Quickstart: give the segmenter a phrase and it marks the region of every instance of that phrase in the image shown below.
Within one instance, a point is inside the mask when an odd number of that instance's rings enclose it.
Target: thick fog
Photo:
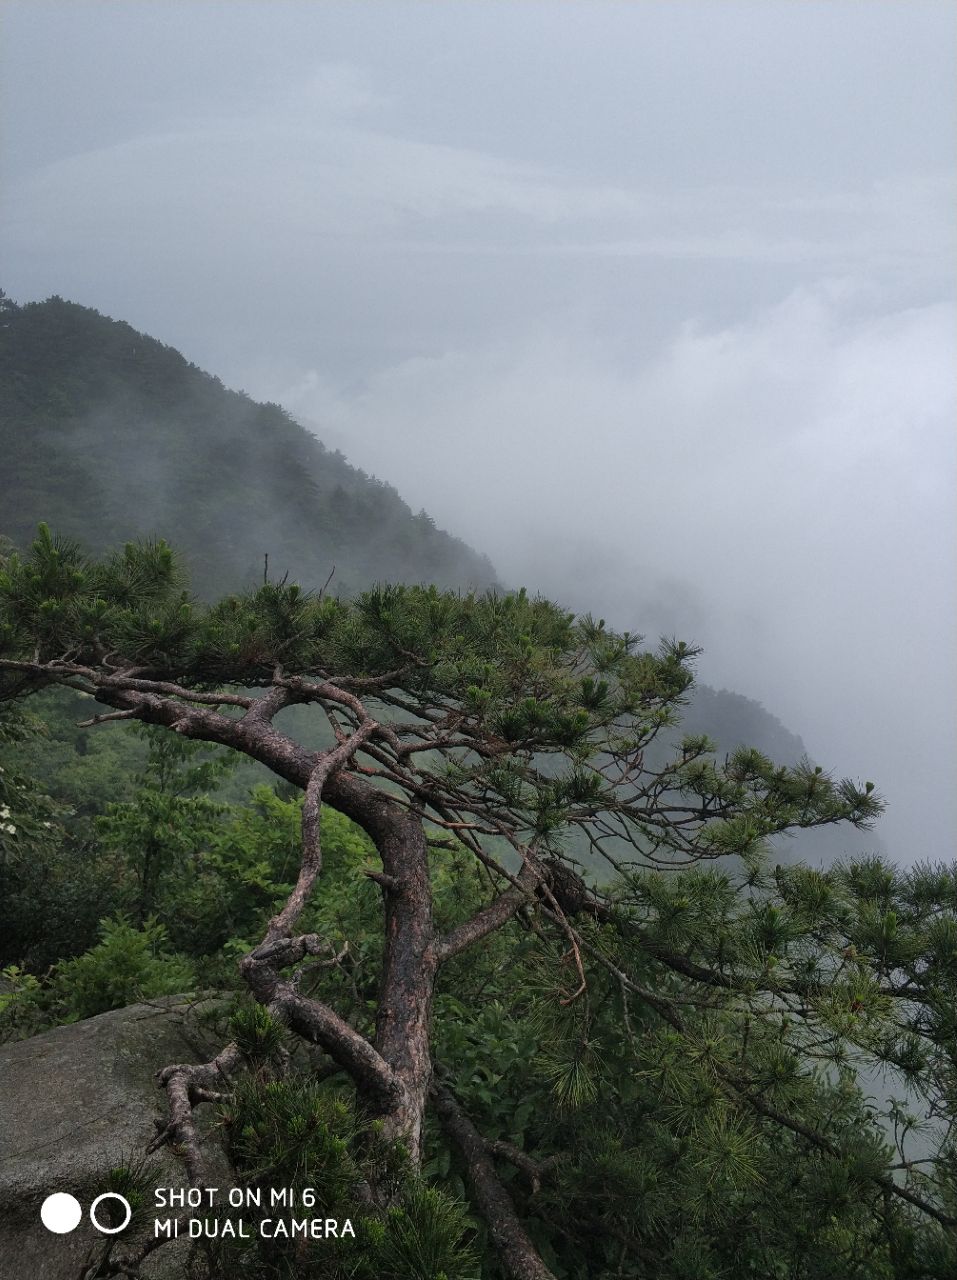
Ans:
[[[345,454],[492,558],[503,576],[652,637],[671,632],[704,645],[700,677],[760,700],[828,767],[875,781],[892,803],[880,834],[899,861],[955,856],[957,757],[957,317],[954,222],[957,10],[951,4],[816,2],[366,4],[5,2],[2,14],[2,286],[20,303],[57,293],[137,325],[250,395],[279,401]]]

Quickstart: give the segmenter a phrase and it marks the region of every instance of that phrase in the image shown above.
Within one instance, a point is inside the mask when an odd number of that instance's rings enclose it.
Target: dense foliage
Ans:
[[[674,642],[647,653],[637,640],[523,595],[457,595],[424,588],[379,588],[343,602],[275,582],[206,607],[191,599],[169,548],[136,545],[99,563],[43,529],[29,556],[9,558],[0,580],[0,670],[9,705],[55,684],[93,708],[91,735],[147,733],[116,796],[79,818],[14,772],[3,871],[25,885],[30,864],[17,856],[21,831],[69,893],[82,837],[89,868],[110,868],[110,918],[48,974],[26,968],[33,942],[25,890],[11,894],[13,953],[0,1015],[20,1032],[181,985],[245,990],[214,1067],[235,1080],[221,1117],[239,1177],[319,1184],[331,1212],[348,1202],[363,1222],[362,1247],[214,1250],[214,1275],[481,1277],[616,1277],[944,1280],[957,1270],[957,1164],[951,1130],[957,1075],[957,868],[940,865],[902,871],[874,856],[820,870],[768,858],[770,837],[845,822],[866,830],[882,809],[873,785],[835,779],[806,761],[783,767],[752,748],[719,757],[701,733],[665,750],[691,686],[692,649]],[[170,1138],[200,1167],[188,1104],[176,1111],[173,1085],[204,1086],[172,1067]],[[243,795],[222,749],[266,766],[281,780]]]

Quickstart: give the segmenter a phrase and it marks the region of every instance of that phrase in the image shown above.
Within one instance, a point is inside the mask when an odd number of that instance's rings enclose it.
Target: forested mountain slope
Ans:
[[[91,309],[56,298],[19,307],[4,298],[0,332],[0,447],[4,478],[0,500],[0,532],[21,547],[30,543],[40,519],[98,552],[138,537],[162,536],[179,548],[187,559],[195,589],[208,598],[261,581],[267,552],[271,577],[286,574],[311,588],[322,585],[335,564],[335,589],[348,592],[380,580],[433,581],[442,586],[483,588],[495,580],[491,563],[457,539],[437,529],[425,511],[415,515],[391,487],[350,466],[340,453],[330,451],[277,405],[256,403],[188,362],[179,352]]]

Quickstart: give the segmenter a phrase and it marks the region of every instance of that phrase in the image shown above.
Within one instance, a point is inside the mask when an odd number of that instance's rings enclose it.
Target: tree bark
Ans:
[[[465,1168],[465,1176],[475,1203],[486,1223],[510,1280],[555,1280],[553,1273],[546,1267],[520,1221],[510,1196],[498,1177],[484,1141],[452,1094],[442,1086],[434,1086],[432,1092],[436,1109],[444,1129],[461,1154]]]
[[[381,1122],[385,1139],[404,1143],[414,1169],[421,1166],[423,1124],[431,1076],[430,1027],[437,959],[434,943],[428,848],[422,818],[378,788],[348,772],[345,761],[325,779],[320,799],[357,823],[371,838],[382,860],[385,948],[374,1039],[365,1053],[358,1035],[331,1010],[298,994],[279,976],[279,957],[265,957],[257,947],[244,962],[244,973],[257,1000],[281,1010],[295,1029],[323,1046],[349,1072],[369,1113]],[[276,728],[256,703],[239,720],[204,706],[187,706],[170,696],[110,685],[97,691],[98,700],[132,711],[138,719],[166,726],[188,737],[229,746],[266,765],[279,776],[307,791],[320,761]],[[272,714],[285,701],[295,701],[294,690],[286,697],[268,694]]]
[[[438,964],[435,950],[427,842],[422,817],[352,775],[343,772],[331,778],[325,797],[332,806],[352,818],[370,835],[383,862],[383,880],[385,947],[379,993],[374,1045],[400,1082],[402,1095],[398,1104],[387,1109],[375,1104],[373,1114],[383,1122],[383,1137],[404,1143],[414,1168],[420,1168],[422,1157],[422,1132],[432,1069],[429,1043],[434,986]]]

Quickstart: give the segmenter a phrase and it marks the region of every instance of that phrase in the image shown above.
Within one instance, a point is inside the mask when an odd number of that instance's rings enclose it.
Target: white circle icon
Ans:
[[[73,1195],[66,1193],[53,1193],[45,1199],[40,1210],[41,1221],[49,1231],[59,1234],[69,1233],[77,1227],[82,1217],[82,1208],[79,1202]]]
[[[89,1210],[90,1219],[94,1227],[103,1234],[117,1234],[126,1228],[132,1218],[132,1208],[129,1202],[120,1193],[107,1192],[100,1195],[94,1200]],[[95,1215],[95,1209],[105,1200],[116,1200],[126,1209],[126,1215],[122,1223],[117,1227],[104,1226],[98,1221]]]

